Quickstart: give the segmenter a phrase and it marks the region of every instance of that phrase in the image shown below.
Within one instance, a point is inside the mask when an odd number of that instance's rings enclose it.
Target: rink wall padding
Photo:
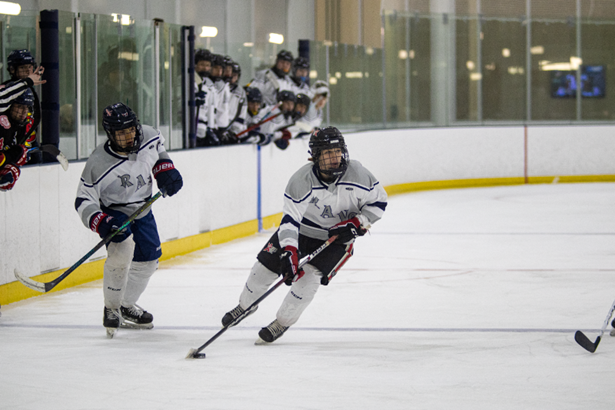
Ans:
[[[390,195],[424,190],[539,183],[592,182],[615,182],[615,126],[607,125],[571,126],[536,126],[429,128],[364,131],[345,134],[351,157],[360,161],[377,176]],[[163,245],[163,260],[256,233],[258,229],[257,205],[260,200],[263,229],[277,226],[281,218],[284,189],[289,177],[309,159],[307,140],[292,140],[288,149],[283,151],[272,145],[260,148],[250,145],[176,151],[169,153],[184,177],[184,187],[177,195],[157,201],[153,208]],[[0,304],[6,304],[41,294],[30,290],[14,280],[15,268],[39,281],[48,281],[58,276],[96,245],[99,238],[83,226],[74,208],[76,190],[85,161],[71,162],[68,172],[54,163],[23,168],[20,179],[12,191],[0,194]],[[103,248],[57,287],[62,289],[101,278],[105,252]],[[259,155],[262,175],[260,188],[256,177]]]

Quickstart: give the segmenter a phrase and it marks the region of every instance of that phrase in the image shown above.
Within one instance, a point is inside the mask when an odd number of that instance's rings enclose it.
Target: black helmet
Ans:
[[[205,49],[197,49],[195,52],[195,64],[201,61],[212,61],[212,54],[209,50]]]
[[[305,94],[301,93],[300,93],[296,95],[296,104],[302,104],[306,106],[306,108],[309,108],[310,106],[311,100],[309,96]]]
[[[139,150],[140,142],[140,138],[142,134],[142,128],[136,115],[129,107],[122,103],[118,103],[107,106],[103,111],[103,116],[102,125],[107,134],[109,140],[112,147],[115,151],[129,153],[136,152]],[[128,147],[123,147],[119,145],[116,139],[116,131],[127,129],[135,126],[136,131],[134,139],[133,145]]]
[[[294,93],[292,91],[288,90],[282,90],[277,92],[277,100],[278,102],[289,101],[296,102],[296,97]]]
[[[239,64],[235,62],[233,62],[232,66],[232,70],[233,74],[237,74],[239,79],[240,76],[241,78],[241,68]]]
[[[307,58],[303,57],[298,57],[294,60],[293,64],[294,70],[301,68],[309,70],[310,66],[309,60]]]
[[[254,87],[245,87],[246,94],[248,102],[257,102],[262,103],[263,100],[261,91],[258,88]]]
[[[215,66],[226,67],[226,61],[224,56],[216,54],[213,54],[212,57],[211,64],[212,62],[212,67]]]
[[[293,60],[293,56],[292,52],[285,50],[281,50],[277,55],[276,61],[277,60],[282,60],[292,62]]]
[[[7,69],[9,73],[13,76],[16,70],[19,66],[31,64],[35,69],[37,65],[31,53],[26,49],[22,49],[20,50],[13,50],[7,58]]]
[[[332,179],[340,177],[346,172],[348,166],[349,158],[348,150],[341,132],[336,127],[327,127],[323,129],[316,129],[312,132],[309,143],[309,152],[311,155],[314,162],[314,167],[320,174]],[[323,151],[336,148],[341,149],[342,155],[339,167],[325,170],[321,169],[320,158]]]

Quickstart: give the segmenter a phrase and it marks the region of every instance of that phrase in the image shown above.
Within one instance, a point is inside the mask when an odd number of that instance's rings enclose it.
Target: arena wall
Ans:
[[[390,194],[416,190],[531,183],[615,181],[615,126],[565,126],[436,128],[368,131],[345,134],[351,157],[360,161],[377,176]],[[184,178],[184,187],[175,197],[159,199],[153,207],[162,241],[165,259],[258,232],[257,206],[260,197],[262,222],[265,229],[277,226],[281,216],[283,192],[288,179],[308,158],[308,140],[296,140],[283,152],[273,145],[263,147],[259,154],[256,146],[232,146],[171,152],[171,156]],[[13,191],[0,194],[0,305],[39,295],[14,280],[15,269],[40,281],[48,281],[58,276],[95,246],[99,238],[83,226],[74,208],[75,193],[85,162],[72,162],[67,172],[56,164],[25,167]],[[59,286],[57,290],[101,278],[105,252],[101,250]]]

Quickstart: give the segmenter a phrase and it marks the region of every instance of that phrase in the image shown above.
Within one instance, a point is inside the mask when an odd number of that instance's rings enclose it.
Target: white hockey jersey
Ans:
[[[247,112],[247,100],[246,93],[243,87],[236,85],[231,89],[230,96],[229,106],[228,104],[230,122],[229,129],[236,134],[246,129],[246,124],[248,115]]]
[[[301,168],[291,177],[285,190],[283,211],[284,215],[279,230],[280,247],[291,246],[298,247],[298,238],[300,234],[315,239],[328,240],[328,229],[341,222],[357,216],[366,229],[381,218],[387,206],[387,195],[382,186],[372,173],[365,168],[357,160],[350,160],[345,174],[334,182],[329,184],[324,183],[317,175],[312,163],[306,165]]]
[[[216,95],[216,128],[221,129],[225,129],[229,126],[231,118],[229,116],[229,105],[231,97],[230,89],[228,83],[221,79],[214,82],[214,88]]]
[[[208,127],[213,129],[217,128],[216,121],[217,92],[216,94],[214,84],[207,76],[201,83],[196,86],[195,92],[205,92],[205,103],[197,108],[197,137],[204,138]]]
[[[282,78],[278,77],[272,69],[261,70],[256,73],[254,78],[248,86],[258,88],[261,92],[263,99],[263,103],[267,105],[273,105],[277,103],[277,95],[278,91],[288,90],[293,92],[293,81],[287,74]]]
[[[93,152],[89,158],[82,173],[77,192],[75,207],[82,221],[86,227],[90,228],[90,220],[93,215],[101,211],[101,206],[118,210],[127,215],[131,215],[152,196],[152,168],[159,159],[170,159],[164,147],[164,138],[158,130],[144,124],[139,151],[133,154],[120,154],[113,151],[108,141],[98,146]],[[147,215],[148,211],[141,213],[139,218]]]

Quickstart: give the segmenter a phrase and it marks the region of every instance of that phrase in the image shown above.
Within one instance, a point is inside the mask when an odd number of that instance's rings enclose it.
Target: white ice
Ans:
[[[261,303],[260,310],[206,348],[204,360],[185,360],[189,350],[200,346],[219,330],[222,314],[234,307],[255,257],[272,232],[266,232],[163,262],[139,303],[155,315],[155,328],[150,331],[120,330],[113,340],[106,339],[102,321],[102,281],[4,306],[0,320],[0,409],[474,409],[614,409],[615,405],[615,339],[606,334],[594,355],[584,350],[573,340],[575,330],[581,329],[592,339],[596,338],[615,295],[615,184],[553,184],[422,192],[391,197],[384,219],[372,227],[371,235],[358,239],[355,255],[328,287],[322,287],[300,321],[271,346],[254,346],[258,330],[270,322],[288,288],[284,285]]]

